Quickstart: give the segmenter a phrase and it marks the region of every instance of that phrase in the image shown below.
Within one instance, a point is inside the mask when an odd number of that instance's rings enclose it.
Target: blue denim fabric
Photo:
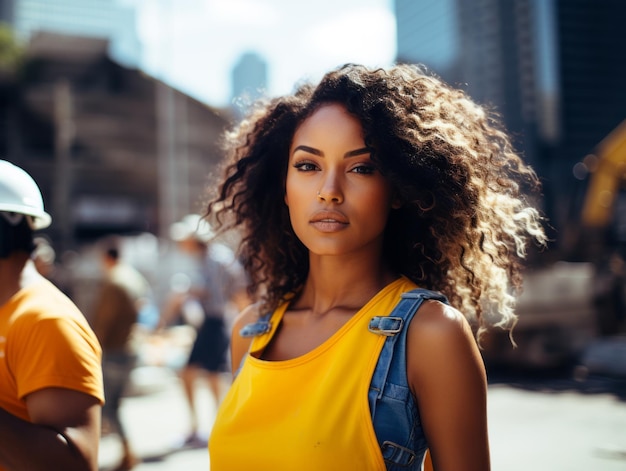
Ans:
[[[260,317],[259,321],[249,324],[245,325],[239,332],[240,335],[247,338],[262,335],[270,331],[271,329],[271,324],[270,320],[272,312]]]
[[[434,299],[447,303],[447,299],[440,293],[422,289],[415,289],[402,295],[402,298],[388,317],[390,321],[380,322],[385,317],[375,317],[370,323],[370,331],[387,336],[371,381],[368,398],[375,431],[388,471],[420,471],[427,445],[422,428],[417,405],[412,395],[408,384],[406,358],[406,334],[411,320],[424,299]]]
[[[273,312],[270,312],[260,317],[258,321],[253,323],[247,324],[240,329],[239,334],[243,337],[247,338],[254,337],[268,333],[271,329],[271,324],[270,320]],[[239,365],[233,376],[235,378],[237,377],[242,368],[248,354],[243,355]]]

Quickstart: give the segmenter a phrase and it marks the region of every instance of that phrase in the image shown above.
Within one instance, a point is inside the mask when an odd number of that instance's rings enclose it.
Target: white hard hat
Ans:
[[[171,239],[175,241],[181,241],[192,237],[201,242],[208,242],[214,237],[214,233],[210,225],[202,216],[195,214],[190,214],[185,216],[182,220],[174,223],[170,226],[169,233]]]
[[[31,176],[22,169],[5,160],[0,160],[0,212],[6,212],[27,215],[33,230],[46,228],[50,225],[51,221],[50,215],[44,211],[43,199],[38,186]]]

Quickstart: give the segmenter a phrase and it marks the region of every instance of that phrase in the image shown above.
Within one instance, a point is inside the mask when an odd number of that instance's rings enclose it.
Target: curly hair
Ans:
[[[392,268],[422,287],[442,291],[453,305],[478,323],[479,332],[489,324],[511,328],[515,321],[514,305],[515,295],[521,287],[521,263],[528,243],[532,238],[540,245],[546,245],[541,214],[526,199],[527,191],[539,191],[539,182],[534,172],[516,153],[496,114],[474,103],[463,91],[449,86],[420,66],[403,64],[387,68],[371,69],[361,65],[347,64],[326,74],[316,86],[308,83],[301,84],[292,95],[261,101],[238,126],[225,135],[226,165],[223,182],[208,205],[207,216],[214,216],[219,230],[236,229],[241,231],[240,256],[250,279],[250,293],[258,296],[265,308],[274,309],[283,299],[303,286],[309,270],[308,251],[293,232],[284,198],[290,144],[297,127],[321,106],[332,103],[341,105],[361,122],[366,146],[372,150],[371,157],[381,172],[392,184],[403,203],[401,208],[392,210],[384,235],[384,255]]]

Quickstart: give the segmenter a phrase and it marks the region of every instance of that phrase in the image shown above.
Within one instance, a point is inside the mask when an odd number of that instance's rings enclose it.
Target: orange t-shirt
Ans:
[[[70,299],[45,279],[21,290],[0,308],[0,407],[15,416],[28,421],[29,417],[24,399],[29,393],[49,387],[65,388],[80,391],[93,396],[104,404],[104,397],[101,364],[101,347],[86,319]]]
[[[400,278],[384,288],[324,343],[302,356],[284,361],[265,361],[255,357],[270,341],[288,306],[284,304],[273,313],[271,331],[254,339],[241,371],[231,387],[218,412],[209,443],[211,471],[265,470],[278,471],[307,471],[332,470],[384,471],[385,466],[373,426],[368,401],[368,389],[385,337],[368,331],[368,325],[371,317],[388,315],[400,299],[401,294],[416,287],[408,278]]]

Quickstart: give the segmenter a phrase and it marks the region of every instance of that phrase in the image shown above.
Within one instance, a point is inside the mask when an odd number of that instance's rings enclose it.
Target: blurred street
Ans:
[[[139,471],[209,470],[208,448],[183,449],[177,448],[188,432],[189,423],[187,406],[180,381],[170,369],[145,367],[135,371],[134,380],[136,394],[131,393],[122,403],[122,417],[127,428],[133,450],[141,462],[134,470]],[[121,448],[117,436],[103,434],[100,452],[100,471],[106,471],[115,467],[120,459]],[[201,434],[207,436],[215,414],[215,408],[208,390],[199,382],[197,397]]]
[[[532,375],[499,371],[490,373],[489,411],[492,471],[519,471],[535,470],[558,471],[626,471],[626,378],[613,378],[605,376],[592,376],[576,381],[571,374],[560,372],[536,372]],[[135,471],[152,471],[209,470],[209,460],[206,448],[179,450],[173,448],[175,444],[186,432],[187,420],[186,406],[181,387],[176,377],[164,369],[147,369],[135,375],[135,380],[145,392],[125,398],[122,409],[134,449],[142,460]],[[117,461],[120,450],[115,436],[104,436],[102,440],[100,462],[102,471],[109,471]],[[199,404],[202,432],[209,433],[215,410],[206,391],[199,385]]]
[[[586,470],[611,471],[626,470],[626,378],[590,377],[580,381],[573,380],[572,375],[543,373],[537,376],[491,374],[488,400],[492,471],[519,471],[525,470],[550,471],[581,471]]]

